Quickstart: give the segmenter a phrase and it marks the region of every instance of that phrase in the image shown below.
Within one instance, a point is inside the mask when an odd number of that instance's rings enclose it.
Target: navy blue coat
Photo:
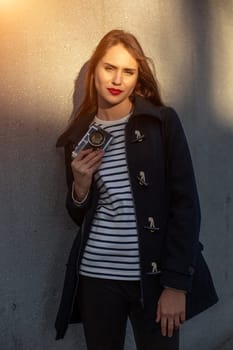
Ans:
[[[218,301],[210,273],[201,253],[203,246],[199,241],[200,221],[200,209],[192,162],[185,135],[180,121],[175,111],[168,107],[157,107],[142,98],[138,97],[135,100],[134,111],[126,127],[126,154],[136,213],[139,242],[139,250],[141,266],[141,276],[142,298],[145,317],[150,329],[160,326],[155,321],[155,312],[158,299],[164,286],[170,287],[187,291],[186,318],[188,319],[201,312]],[[80,228],[75,240],[68,260],[63,293],[55,325],[57,332],[57,339],[64,337],[68,324],[81,321],[78,309],[78,276],[79,266],[88,237],[92,220],[98,200],[98,191],[94,182],[85,206],[79,208],[73,204],[71,193],[71,186],[73,179],[70,165],[72,148],[78,142],[86,131],[93,118],[92,114],[82,119],[77,127],[69,136],[65,148],[66,154],[67,180],[69,188],[66,203],[69,214]],[[145,181],[141,181],[140,173],[144,172]],[[152,217],[155,225],[150,225]],[[140,134],[141,138],[136,136]]]

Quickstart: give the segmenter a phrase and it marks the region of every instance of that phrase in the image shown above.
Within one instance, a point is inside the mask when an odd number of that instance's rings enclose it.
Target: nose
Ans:
[[[122,81],[122,75],[121,71],[116,70],[114,75],[113,76],[112,83],[115,85],[121,85]]]

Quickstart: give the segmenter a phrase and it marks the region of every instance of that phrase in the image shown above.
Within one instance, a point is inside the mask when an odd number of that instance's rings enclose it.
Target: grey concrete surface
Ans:
[[[233,0],[177,0],[97,1],[53,0],[49,1],[19,0],[0,1],[0,62],[1,78],[0,101],[0,157],[1,161],[0,182],[1,189],[0,234],[0,350],[86,350],[82,326],[71,325],[64,340],[55,342],[54,321],[61,294],[67,256],[77,229],[65,212],[64,203],[66,191],[62,151],[55,149],[56,138],[64,128],[72,110],[72,94],[75,78],[100,38],[109,30],[116,27],[132,31],[141,42],[147,55],[153,58],[165,101],[177,110],[182,120],[189,142],[194,162],[202,209],[201,241],[205,244],[204,253],[210,267],[220,299],[219,303],[211,309],[189,321],[183,327],[181,337],[181,350],[203,350],[232,349],[233,313],[233,234],[233,165],[233,82]],[[135,349],[132,333],[129,325],[125,349],[130,350]]]
[[[218,350],[232,350],[233,348],[233,335],[232,333],[231,337],[230,337],[223,342],[220,346],[217,346],[219,347],[215,349]]]

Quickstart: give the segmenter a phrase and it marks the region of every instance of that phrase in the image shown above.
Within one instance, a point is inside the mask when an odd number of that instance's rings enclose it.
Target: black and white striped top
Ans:
[[[115,136],[106,150],[100,167],[95,175],[95,180],[100,193],[98,204],[93,220],[89,237],[85,249],[80,268],[80,274],[88,276],[110,279],[125,280],[140,280],[138,240],[134,205],[131,190],[125,150],[125,128],[130,115],[115,121],[105,121],[95,118],[94,122]]]

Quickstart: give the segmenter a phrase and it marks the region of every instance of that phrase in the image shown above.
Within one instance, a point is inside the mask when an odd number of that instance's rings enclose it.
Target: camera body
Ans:
[[[92,125],[80,141],[75,147],[72,153],[72,158],[75,158],[80,150],[89,149],[87,148],[100,149],[98,148],[105,150],[110,143],[113,138],[113,136],[108,132],[99,126],[95,125]]]

